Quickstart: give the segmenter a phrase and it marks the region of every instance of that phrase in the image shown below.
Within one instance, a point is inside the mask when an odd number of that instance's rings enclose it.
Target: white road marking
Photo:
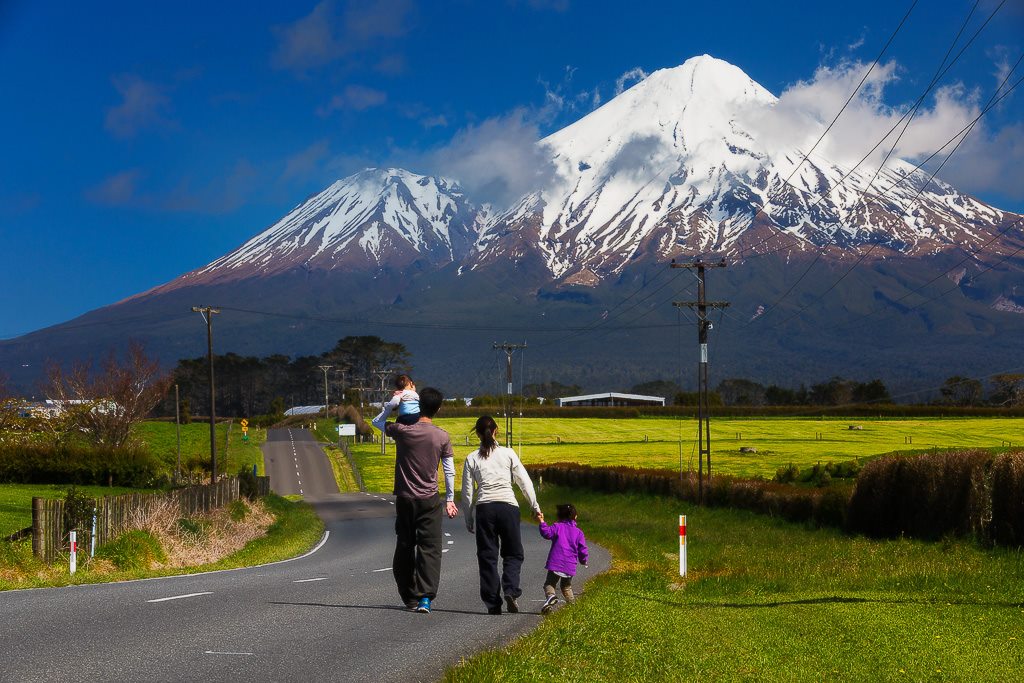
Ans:
[[[451,533],[447,532],[444,532],[444,536],[449,537],[451,537]]]
[[[446,548],[442,550],[442,553],[446,553],[449,552],[450,549]]]
[[[193,593],[187,594],[156,599],[147,600],[148,603],[154,603],[174,600],[205,595],[213,594],[211,592],[199,592],[197,593]]]
[[[229,652],[209,651],[205,651],[204,654],[211,655],[237,656],[252,656],[255,654],[251,652]]]
[[[447,545],[453,545],[454,543],[454,541],[447,541]]]
[[[320,581],[327,580],[328,577],[319,577],[317,578],[313,578],[297,580],[293,581],[294,583],[315,582]]]
[[[390,500],[389,504],[394,505],[395,505],[395,502],[391,501]]]
[[[378,573],[392,570],[392,567],[388,567],[380,569],[372,570],[371,573]]]
[[[303,494],[303,489],[302,491],[301,487],[299,493],[302,494]]]

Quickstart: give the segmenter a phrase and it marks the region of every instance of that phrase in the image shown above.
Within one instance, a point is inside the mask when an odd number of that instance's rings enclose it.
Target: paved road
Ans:
[[[446,667],[477,651],[503,643],[538,624],[547,545],[532,526],[523,526],[527,558],[522,582],[526,592],[520,602],[527,614],[487,616],[479,599],[473,538],[459,518],[444,523],[447,544],[440,589],[433,613],[425,616],[400,609],[390,569],[393,546],[394,509],[392,496],[326,493],[312,500],[327,525],[328,537],[318,549],[303,558],[267,566],[207,574],[121,583],[0,593],[0,681],[18,681],[335,680],[356,681],[430,680],[438,678]],[[315,459],[308,434],[293,430],[299,469],[303,489],[314,484],[303,468]],[[277,460],[285,448],[291,454],[291,437],[273,432],[264,456]],[[593,545],[591,567],[582,570],[579,582],[608,567],[608,554]]]
[[[264,447],[264,460],[266,474],[270,476],[273,490],[280,495],[301,494],[308,500],[318,500],[328,495],[339,493],[330,464],[322,450],[309,431],[304,429],[271,429],[268,434]]]

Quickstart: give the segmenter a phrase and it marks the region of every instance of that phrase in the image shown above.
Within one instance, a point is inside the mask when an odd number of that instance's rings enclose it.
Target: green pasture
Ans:
[[[575,605],[557,610],[534,631],[504,648],[477,655],[447,673],[447,681],[683,681],[688,680],[743,681],[1003,681],[1024,680],[1024,554],[1018,549],[985,549],[963,540],[932,543],[904,540],[876,541],[831,530],[813,530],[772,517],[725,509],[699,509],[673,499],[636,495],[607,495],[546,486],[540,498],[546,512],[563,501],[574,501],[580,513],[579,524],[589,539],[612,550],[612,570],[590,582]],[[678,514],[687,514],[689,572],[685,580],[678,577]],[[542,586],[524,586],[523,604],[542,597]],[[543,557],[527,556],[526,563],[543,562]]]
[[[219,472],[235,474],[244,466],[250,469],[254,463],[262,475],[264,468],[261,446],[266,437],[266,430],[250,428],[248,441],[244,441],[240,425],[236,421],[229,426],[227,422],[216,424],[216,443]],[[146,421],[135,426],[134,434],[145,443],[148,450],[156,458],[172,473],[176,467],[177,440],[174,422]],[[209,459],[209,423],[195,422],[181,425],[181,462],[184,469],[188,460],[197,458],[205,461]]]
[[[777,469],[792,463],[802,468],[830,461],[839,462],[897,451],[916,451],[935,448],[1000,448],[1024,443],[1024,418],[811,419],[807,418],[752,418],[712,420],[712,461],[715,473],[772,478]],[[584,418],[526,418],[514,420],[514,446],[525,463],[575,462],[597,466],[618,465],[675,469],[697,469],[696,448],[697,423],[694,419],[654,418],[614,419]],[[388,455],[381,457],[379,444],[357,444],[353,450],[368,489],[389,490],[392,484],[395,446],[388,444]],[[456,474],[461,477],[461,464],[466,455],[478,445],[472,430],[475,418],[438,418],[435,423],[449,432],[456,455]],[[741,454],[739,447],[756,447],[757,454]],[[495,417],[503,431],[504,419]],[[861,430],[849,430],[850,425],[861,426]]]
[[[0,488],[0,539],[32,525],[32,497],[55,498],[63,498],[70,485],[40,484],[2,484]],[[94,486],[80,486],[76,489],[90,496],[118,495],[124,493],[138,492],[138,490],[118,487]]]

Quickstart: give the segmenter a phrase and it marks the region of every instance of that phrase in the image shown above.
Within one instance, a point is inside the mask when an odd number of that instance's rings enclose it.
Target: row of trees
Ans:
[[[217,415],[238,417],[282,413],[286,407],[298,405],[322,405],[324,400],[324,374],[319,366],[331,366],[327,373],[327,389],[331,403],[359,403],[360,399],[380,401],[382,378],[386,389],[391,387],[392,373],[408,371],[409,355],[403,344],[383,340],[376,336],[350,336],[342,339],[330,350],[319,355],[304,356],[293,359],[283,355],[273,355],[261,358],[228,353],[214,356],[215,395]],[[178,384],[183,409],[188,414],[209,415],[208,362],[206,356],[180,361],[172,373],[172,384]],[[158,410],[165,416],[174,416],[174,398],[172,390]]]

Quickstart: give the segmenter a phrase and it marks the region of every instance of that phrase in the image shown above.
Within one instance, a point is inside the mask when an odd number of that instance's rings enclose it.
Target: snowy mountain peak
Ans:
[[[189,276],[198,282],[273,273],[294,268],[332,268],[340,266],[374,269],[386,267],[401,267],[419,259],[436,265],[458,260],[468,252],[476,236],[476,210],[468,204],[462,191],[455,182],[441,177],[420,175],[400,168],[368,168],[334,183],[297,206],[283,218],[232,252]]]

